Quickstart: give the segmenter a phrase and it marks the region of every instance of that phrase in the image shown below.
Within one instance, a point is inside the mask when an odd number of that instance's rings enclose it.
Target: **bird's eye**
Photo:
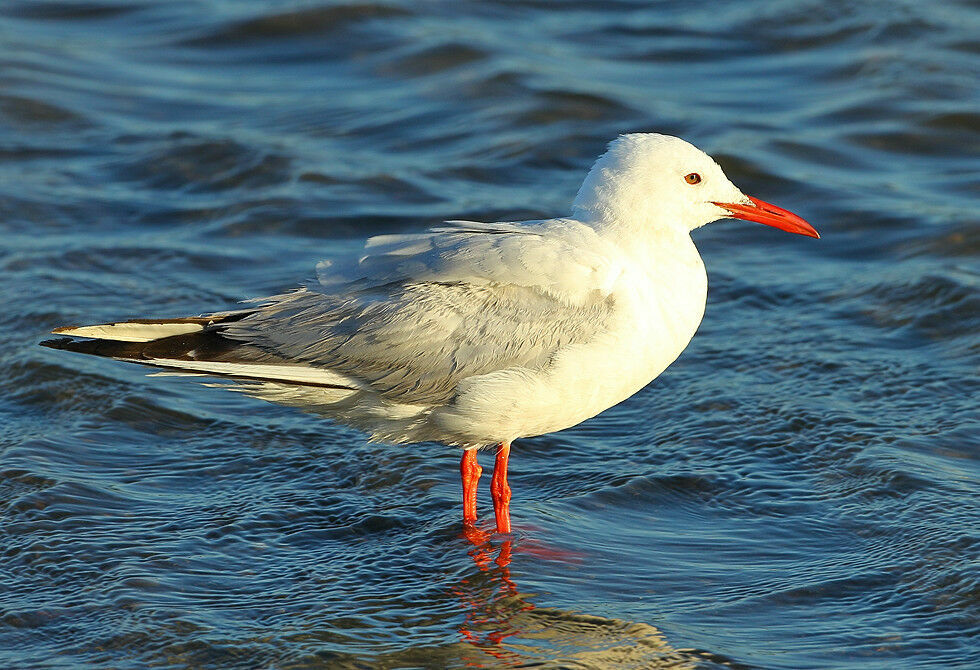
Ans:
[[[693,185],[700,183],[702,179],[700,175],[694,172],[687,174],[684,178],[687,183]]]

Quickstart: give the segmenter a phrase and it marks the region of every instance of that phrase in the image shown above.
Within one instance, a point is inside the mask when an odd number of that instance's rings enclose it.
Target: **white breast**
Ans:
[[[604,334],[591,343],[564,348],[545,370],[533,371],[524,369],[504,370],[482,377],[460,395],[453,407],[435,413],[432,418],[447,432],[467,434],[475,443],[495,442],[548,433],[575,425],[630,397],[656,377],[679,356],[694,335],[703,316],[707,286],[704,266],[692,242],[685,245],[671,245],[669,253],[652,249],[636,250],[614,288],[615,314]]]

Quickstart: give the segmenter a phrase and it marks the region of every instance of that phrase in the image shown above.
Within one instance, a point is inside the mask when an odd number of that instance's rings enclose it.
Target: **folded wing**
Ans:
[[[146,320],[55,331],[74,337],[95,338],[89,341],[55,340],[48,345],[148,364],[182,372],[340,388],[371,393],[390,403],[434,406],[450,402],[461,379],[511,367],[542,369],[564,347],[588,342],[604,329],[615,307],[611,291],[620,271],[609,259],[617,257],[589,227],[567,219],[522,224],[453,222],[420,234],[371,237],[361,258],[324,261],[318,267],[319,281],[295,292],[263,299],[251,308],[231,313],[184,319]]]
[[[319,283],[300,291],[267,299],[259,309],[224,329],[225,335],[284,357],[331,370],[354,379],[390,402],[433,405],[450,402],[461,379],[515,366],[540,369],[563,347],[588,342],[604,327],[614,306],[610,293],[618,269],[611,266],[600,242],[589,228],[576,222],[558,221],[527,225],[458,223],[417,235],[385,236],[369,240],[366,255],[353,264],[321,263]]]

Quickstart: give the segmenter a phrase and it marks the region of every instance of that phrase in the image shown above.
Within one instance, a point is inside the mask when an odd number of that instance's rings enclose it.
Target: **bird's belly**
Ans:
[[[605,333],[591,343],[564,348],[544,370],[513,368],[480,376],[457,400],[453,407],[438,411],[433,417],[443,429],[456,435],[467,435],[465,440],[475,444],[498,442],[552,432],[573,426],[628,398],[648,384],[679,356],[695,333],[703,315],[706,293],[703,265],[698,264],[681,294],[649,295],[640,291],[626,297],[620,314]]]
[[[547,433],[573,426],[631,397],[663,372],[684,350],[696,331],[703,313],[703,302],[701,309],[677,316],[668,323],[661,322],[657,328],[649,329],[638,326],[636,330],[628,333],[611,334],[593,346],[583,347],[581,351],[569,348],[558,358],[546,379],[547,394],[539,397],[532,405],[537,405],[531,432],[524,435]]]

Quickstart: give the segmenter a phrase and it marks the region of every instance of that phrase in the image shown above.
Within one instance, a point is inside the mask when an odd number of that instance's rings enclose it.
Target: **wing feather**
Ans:
[[[601,331],[615,305],[610,291],[619,271],[608,259],[616,256],[603,253],[604,244],[588,226],[565,220],[526,224],[457,222],[421,234],[383,236],[369,240],[366,255],[351,263],[328,262],[320,265],[320,283],[299,291],[269,298],[248,316],[222,327],[223,334],[288,359],[326,368],[359,381],[392,403],[431,404],[449,403],[462,379],[512,367],[542,369],[565,347],[590,341]]]

